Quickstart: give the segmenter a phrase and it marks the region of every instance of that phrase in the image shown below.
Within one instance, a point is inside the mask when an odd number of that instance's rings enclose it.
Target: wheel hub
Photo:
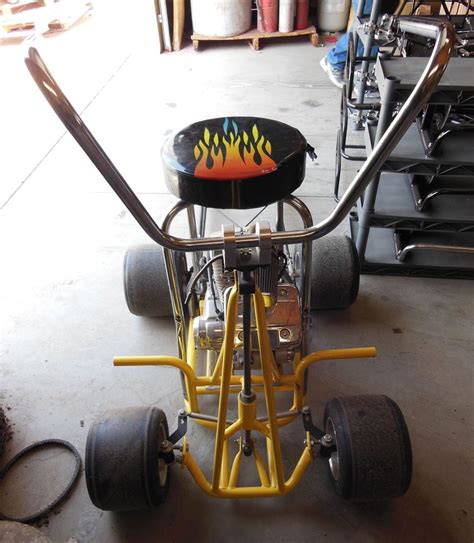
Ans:
[[[329,458],[329,465],[332,476],[337,481],[340,476],[340,470],[339,455],[337,449],[337,437],[335,427],[333,421],[329,416],[326,423],[326,434],[331,437],[336,448],[335,452],[332,452]]]

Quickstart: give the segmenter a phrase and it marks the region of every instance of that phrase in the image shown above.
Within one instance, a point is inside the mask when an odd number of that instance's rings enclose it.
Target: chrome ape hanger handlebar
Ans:
[[[379,141],[330,215],[314,226],[299,230],[271,232],[272,242],[276,244],[293,244],[307,242],[324,236],[336,228],[347,215],[428,100],[438,84],[445,70],[454,45],[455,37],[454,30],[449,22],[410,17],[397,19],[395,26],[399,32],[436,39],[431,55],[421,78],[399,113]],[[184,239],[175,237],[161,229],[125,180],[79,116],[49,71],[37,50],[32,44],[28,43],[25,61],[32,76],[45,97],[57,115],[143,229],[153,241],[169,249],[188,252],[224,249],[224,238],[210,238]],[[255,234],[245,234],[235,238],[236,248],[254,247],[259,245],[259,236]]]

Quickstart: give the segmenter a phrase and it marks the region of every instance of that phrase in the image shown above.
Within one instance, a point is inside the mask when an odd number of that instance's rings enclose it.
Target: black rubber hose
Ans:
[[[71,479],[64,490],[53,500],[48,504],[34,513],[24,517],[18,518],[9,517],[0,512],[0,520],[13,521],[23,523],[29,523],[47,514],[60,502],[69,494],[80,473],[82,463],[80,455],[76,448],[70,443],[66,441],[57,439],[47,439],[35,443],[25,448],[15,455],[0,471],[0,482],[6,475],[15,463],[27,454],[34,450],[45,447],[54,446],[62,447],[70,451],[74,456],[76,461],[73,474]]]

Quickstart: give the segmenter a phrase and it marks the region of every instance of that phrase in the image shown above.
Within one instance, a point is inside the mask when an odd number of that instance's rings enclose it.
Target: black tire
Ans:
[[[346,308],[353,304],[357,297],[359,289],[360,271],[360,264],[356,248],[353,241],[346,236],[328,236],[313,242],[312,251],[312,274],[311,309],[341,309]]]
[[[332,435],[336,443],[336,451],[331,454],[329,461],[330,472],[337,492],[343,498],[358,502],[376,502],[403,495],[408,489],[412,474],[412,450],[408,431],[403,415],[395,402],[384,395],[363,395],[338,398],[331,401],[326,405],[324,416],[324,426],[326,433]]]
[[[173,312],[168,284],[163,248],[156,244],[149,244],[132,247],[128,250],[124,259],[123,275],[124,293],[128,308],[133,315],[145,317],[166,317],[173,316]],[[175,263],[180,283],[185,290],[187,282],[186,278],[187,270],[185,253],[174,253]]]
[[[168,492],[170,471],[163,459],[159,457],[160,446],[168,437],[168,426],[165,412],[155,407],[140,407],[109,411],[94,423],[89,432],[86,445],[85,466],[85,478],[90,499],[95,506],[105,511],[128,511],[146,509],[157,506],[165,500]]]

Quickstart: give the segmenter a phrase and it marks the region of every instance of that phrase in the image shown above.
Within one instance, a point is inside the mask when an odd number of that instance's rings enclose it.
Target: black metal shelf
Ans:
[[[435,157],[426,157],[417,124],[413,123],[385,163],[381,166],[381,171],[400,173],[407,173],[432,176],[474,176],[474,153],[465,152],[468,148],[474,150],[474,133],[464,132],[455,132],[441,144]],[[372,151],[378,125],[368,123],[365,132],[365,142],[368,154]]]
[[[443,76],[437,88],[430,99],[430,104],[463,105],[474,105],[474,72],[472,59],[462,58],[451,58]],[[397,86],[392,101],[396,103],[405,101],[408,97],[420,79],[420,75],[426,66],[428,58],[418,57],[382,59],[378,57],[375,66],[375,72],[381,95],[383,96],[387,78],[397,78],[401,80]]]
[[[402,262],[396,258],[395,243],[395,230],[387,228],[370,228],[365,256],[361,263],[361,272],[367,274],[409,276],[466,279],[474,279],[474,254],[457,253],[438,251],[414,251]],[[469,248],[474,248],[474,233],[455,233],[423,232],[413,231],[410,236],[410,243],[418,244],[423,243],[462,246]],[[357,214],[353,213],[350,222],[352,238],[357,240],[358,224]]]
[[[446,202],[446,198],[449,198],[448,202],[452,202],[463,209],[466,202],[471,209],[470,214],[468,209],[468,216],[472,222],[474,215],[474,206],[473,202],[474,190],[474,179],[470,178],[458,177],[452,178],[446,177],[436,178],[428,178],[424,176],[410,176],[411,181],[410,186],[417,211],[423,212],[427,210],[436,210],[439,202]],[[438,209],[441,217],[444,212],[444,208]]]
[[[416,210],[411,184],[413,176],[405,174],[381,173],[373,214],[371,212],[369,225],[374,227],[393,228],[407,230],[450,232],[474,232],[474,194],[468,195],[444,195],[432,200],[422,212]],[[474,180],[469,180],[471,185],[474,190]],[[359,214],[361,210],[362,202],[359,202]],[[449,180],[444,184],[449,184]]]
[[[431,96],[428,108],[423,110],[423,117],[412,124],[376,174],[358,203],[357,208],[351,215],[351,230],[360,258],[363,273],[439,277],[474,278],[474,125],[472,119],[474,104],[474,60],[470,58],[451,58],[437,88]],[[368,156],[389,127],[401,104],[405,102],[418,83],[428,63],[428,57],[391,58],[387,53],[377,57],[374,71],[380,95],[380,106],[366,115],[365,145]],[[366,80],[371,74],[368,55],[374,42],[377,14],[373,8],[370,18],[361,17],[362,9],[358,11],[355,34],[364,45],[363,78],[356,87],[358,104],[364,103]],[[343,123],[339,138],[337,166],[341,157],[357,161],[358,157],[344,155],[347,125]],[[354,67],[356,59],[354,45],[349,42],[350,66]],[[336,167],[335,194],[337,200],[340,167]],[[358,114],[356,126],[361,127],[363,115]],[[453,22],[458,26],[464,24],[464,16]],[[342,118],[347,122],[347,108],[342,108]],[[420,41],[419,46],[429,49],[429,45]]]

